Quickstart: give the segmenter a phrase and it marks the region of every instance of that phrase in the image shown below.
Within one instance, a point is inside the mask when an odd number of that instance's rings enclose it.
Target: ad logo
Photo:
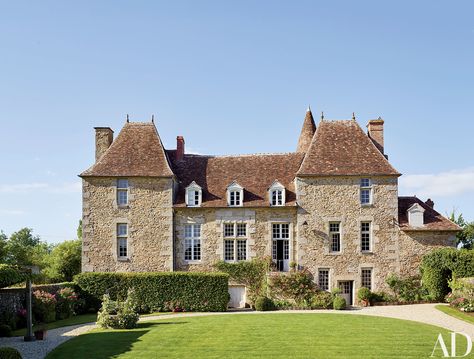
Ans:
[[[471,353],[472,349],[472,342],[470,336],[462,332],[451,332],[451,353],[449,353],[443,338],[442,334],[439,334],[433,350],[431,356],[434,357],[434,355],[437,350],[441,350],[443,354],[443,357],[452,358],[458,358],[465,357]],[[458,356],[456,354],[456,335],[460,335],[464,337],[467,342],[467,346],[464,355]]]

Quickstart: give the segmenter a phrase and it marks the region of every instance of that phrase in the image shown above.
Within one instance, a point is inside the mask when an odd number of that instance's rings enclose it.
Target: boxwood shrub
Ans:
[[[223,273],[173,272],[127,273],[91,272],[78,274],[74,279],[83,292],[100,301],[104,294],[108,294],[112,300],[125,299],[129,289],[134,289],[138,310],[143,313],[150,312],[168,310],[172,307],[178,306],[187,311],[225,311],[229,300],[228,285],[228,275]]]

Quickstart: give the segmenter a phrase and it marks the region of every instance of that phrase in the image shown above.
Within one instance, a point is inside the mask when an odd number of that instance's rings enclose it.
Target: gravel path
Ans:
[[[474,325],[465,322],[450,316],[436,309],[434,304],[420,304],[416,305],[392,306],[382,306],[363,308],[358,308],[346,311],[319,310],[284,311],[270,312],[238,311],[219,313],[180,313],[156,316],[141,317],[140,321],[163,320],[184,317],[194,317],[214,315],[240,315],[294,313],[316,314],[321,313],[327,313],[376,316],[410,320],[446,328],[451,331],[462,332],[468,334],[474,342]],[[25,343],[22,337],[4,338],[0,338],[0,347],[5,346],[15,347],[20,351],[24,359],[42,359],[52,350],[57,346],[77,335],[84,333],[96,327],[94,323],[78,325],[48,330],[46,341],[38,341],[30,343]]]

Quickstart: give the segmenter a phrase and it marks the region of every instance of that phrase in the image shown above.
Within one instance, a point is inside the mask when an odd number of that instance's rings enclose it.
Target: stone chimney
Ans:
[[[182,136],[177,136],[176,158],[177,161],[182,161],[184,157],[185,149],[185,144],[184,137]]]
[[[95,137],[96,153],[95,155],[96,159],[96,163],[100,159],[113,142],[113,133],[114,133],[112,129],[108,127],[94,127],[95,131]]]
[[[425,202],[430,208],[434,208],[435,203],[430,199],[432,198],[430,198]]]
[[[383,119],[379,117],[378,119],[374,120],[369,120],[369,122],[367,126],[368,130],[368,135],[369,137],[382,154],[384,154],[384,121]]]

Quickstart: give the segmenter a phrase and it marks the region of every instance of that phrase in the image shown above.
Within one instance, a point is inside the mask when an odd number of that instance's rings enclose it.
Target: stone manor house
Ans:
[[[222,156],[186,154],[184,137],[178,135],[176,149],[165,149],[154,123],[134,123],[127,121],[115,140],[111,128],[95,127],[96,163],[80,175],[83,182],[83,242],[82,271],[209,271],[217,260],[236,262],[264,256],[272,256],[275,271],[286,272],[293,266],[308,269],[321,289],[328,290],[339,286],[349,304],[354,303],[356,290],[362,285],[376,291],[386,289],[385,279],[389,274],[416,275],[422,255],[436,247],[455,245],[455,236],[459,227],[435,211],[433,201],[398,196],[398,179],[400,174],[389,162],[384,147],[384,120],[369,120],[366,134],[355,120],[329,121],[322,118],[317,126],[308,108],[295,153]],[[231,286],[231,306],[245,305],[245,287]]]

